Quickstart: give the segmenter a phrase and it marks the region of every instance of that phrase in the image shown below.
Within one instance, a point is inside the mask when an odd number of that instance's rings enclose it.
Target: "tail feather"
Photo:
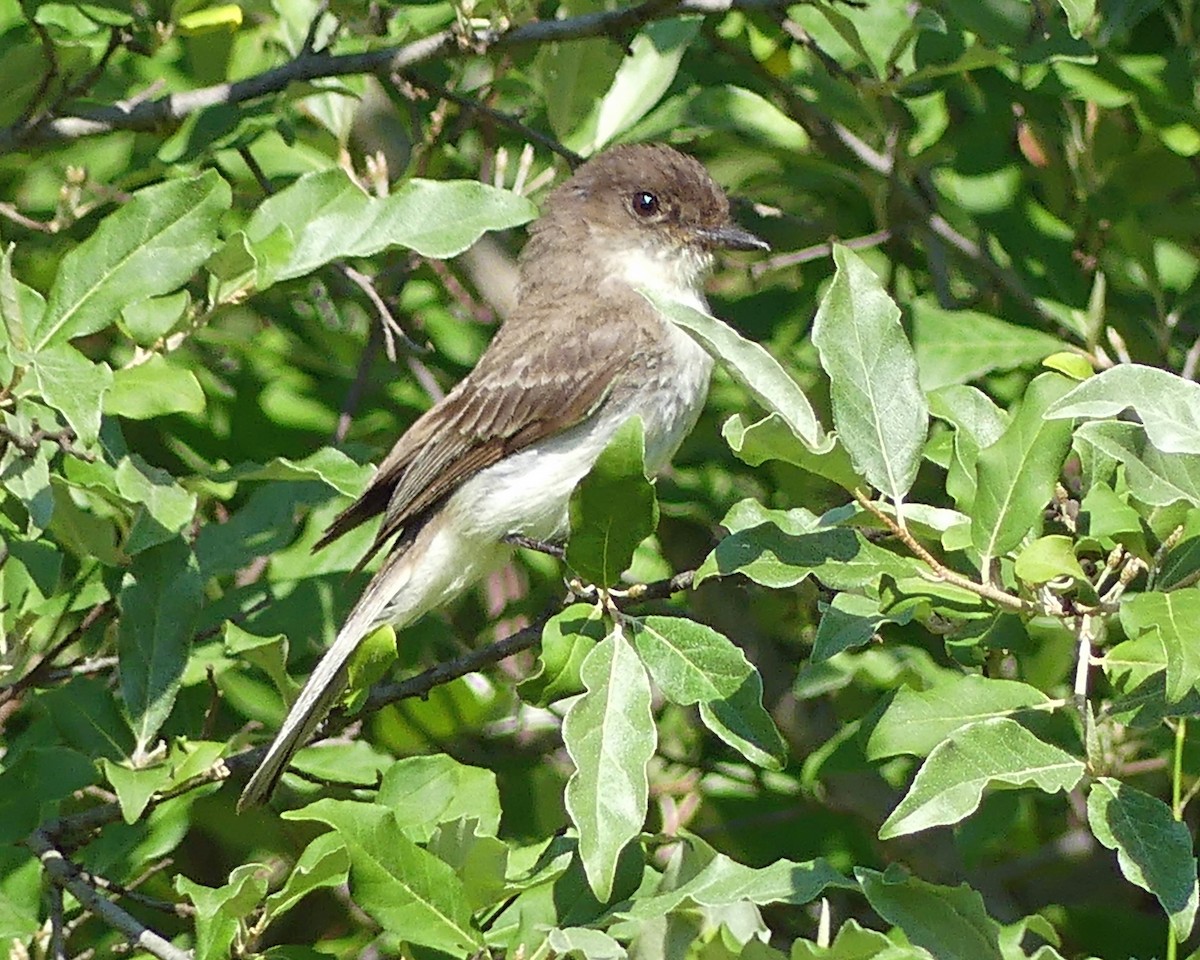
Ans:
[[[397,582],[402,554],[393,556],[373,579],[339,632],[334,642],[319,662],[298,696],[261,763],[244,788],[237,805],[239,812],[269,799],[295,752],[305,746],[321,722],[337,702],[345,689],[347,681],[347,663],[362,639],[382,621],[381,615],[403,584]]]

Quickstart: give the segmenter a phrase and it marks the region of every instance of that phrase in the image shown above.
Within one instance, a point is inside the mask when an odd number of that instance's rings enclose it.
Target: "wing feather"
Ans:
[[[472,372],[450,394],[419,418],[395,445],[362,495],[333,521],[317,546],[321,547],[381,513],[385,517],[365,561],[398,533],[402,542],[412,536],[464,481],[502,458],[580,423],[604,401],[614,380],[640,349],[640,337],[613,330],[613,325],[600,323],[576,331],[568,341],[557,336],[564,324],[542,324],[525,317],[520,324],[506,323]]]

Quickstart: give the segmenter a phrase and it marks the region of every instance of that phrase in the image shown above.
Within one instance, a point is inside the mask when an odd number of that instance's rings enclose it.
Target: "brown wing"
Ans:
[[[584,330],[540,322],[527,315],[504,325],[473,371],[450,394],[419,418],[395,445],[362,495],[334,520],[317,546],[322,546],[377,515],[385,515],[367,559],[394,535],[413,535],[440,504],[474,474],[514,452],[578,424],[604,400],[615,377],[638,349],[638,337],[612,323],[595,322]]]

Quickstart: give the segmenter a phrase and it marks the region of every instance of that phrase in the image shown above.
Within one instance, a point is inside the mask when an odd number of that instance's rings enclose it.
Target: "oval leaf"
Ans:
[[[900,312],[876,274],[850,249],[836,245],[833,253],[838,272],[823,299],[814,320],[811,337],[819,352],[821,364],[830,377],[835,427],[857,470],[874,486],[896,502],[901,503],[915,479],[928,429],[928,406],[919,384],[916,360],[900,323]]]

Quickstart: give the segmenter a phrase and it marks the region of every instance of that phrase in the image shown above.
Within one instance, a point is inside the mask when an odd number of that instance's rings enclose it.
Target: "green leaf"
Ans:
[[[100,762],[106,778],[116,792],[122,816],[126,824],[133,824],[140,818],[153,795],[171,782],[171,770],[164,765],[159,765],[149,768],[133,769],[104,757]]]
[[[266,919],[272,920],[293,908],[309,893],[317,889],[340,886],[348,882],[350,859],[344,840],[336,830],[318,835],[312,840],[297,859],[283,886],[267,898],[264,905]]]
[[[494,835],[494,828],[488,827],[481,832],[479,819],[472,817],[462,817],[456,820],[440,824],[435,830],[428,844],[429,851],[451,866],[463,881],[464,889],[473,911],[477,911],[492,907],[502,899],[508,886],[506,878],[510,851],[507,843]]]
[[[171,712],[190,650],[194,627],[203,603],[202,584],[195,558],[187,544],[177,539],[140,553],[125,578],[118,600],[121,611],[117,639],[121,690],[139,752],[144,751]]]
[[[465,765],[445,755],[406,758],[396,762],[385,773],[376,803],[391,809],[407,835],[416,842],[427,842],[438,825],[469,816],[478,822],[482,829],[493,836],[498,831],[501,813],[500,800],[495,774],[490,770]]]
[[[658,508],[653,485],[646,477],[644,462],[644,424],[636,415],[621,425],[586,476],[579,483],[572,494],[569,507],[571,532],[566,551],[566,562],[587,582],[606,588],[614,586],[631,564],[636,547],[656,530],[658,519]]]
[[[1030,383],[1020,407],[1002,436],[979,453],[976,468],[976,495],[972,511],[972,542],[986,560],[1006,553],[1018,545],[1027,534],[1040,532],[1042,511],[1051,497],[1070,443],[1071,423],[1043,419],[1046,409],[1071,389],[1071,382],[1057,373],[1044,373]]]
[[[604,639],[606,632],[602,609],[598,604],[571,604],[549,620],[543,630],[537,666],[533,673],[517,686],[522,700],[542,706],[581,692],[585,689],[579,673],[582,662],[597,643]]]
[[[1064,349],[1064,341],[1039,331],[1015,325],[985,314],[969,310],[945,310],[928,298],[918,298],[911,303],[914,348],[923,389],[932,391],[950,384],[964,384],[996,371],[1009,370],[1038,363],[1048,356]]]
[[[205,395],[194,373],[173,363],[162,356],[152,355],[144,363],[114,371],[111,388],[104,398],[103,408],[105,413],[136,419],[147,419],[174,413],[202,414],[205,409]]]
[[[81,443],[86,446],[94,442],[99,435],[102,399],[111,386],[113,375],[107,364],[93,362],[69,344],[57,344],[41,350],[29,358],[28,374],[16,394],[21,397],[33,395],[39,397],[48,405],[61,412]]]
[[[1189,937],[1193,929],[1198,903],[1197,862],[1192,852],[1192,839],[1186,824],[1175,820],[1169,807],[1160,800],[1112,778],[1101,777],[1091,785],[1088,798],[1088,821],[1092,831],[1102,845],[1117,852],[1121,872],[1130,882],[1154,894],[1169,917],[1176,938],[1182,942]]]
[[[957,823],[979,807],[985,787],[995,783],[1017,786],[1031,785],[1049,793],[1074,789],[1084,774],[1085,764],[1064,751],[1040,740],[1019,723],[1006,717],[996,717],[961,726],[930,752],[904,798],[880,828],[880,839],[889,839],[937,826]]]
[[[1161,369],[1134,364],[1118,364],[1078,385],[1047,408],[1046,419],[1098,419],[1115,417],[1130,408],[1137,414],[1151,443],[1161,452],[1200,455],[1200,385]]]
[[[136,505],[133,525],[124,545],[124,552],[130,556],[170,539],[192,523],[197,508],[197,496],[177,484],[169,473],[149,465],[138,455],[122,458],[115,471],[115,479],[118,493],[126,500]]]
[[[825,432],[799,385],[769,353],[759,345],[742,337],[718,319],[679,302],[666,299],[652,291],[641,290],[642,295],[664,316],[687,332],[740,384],[769,412],[777,414],[803,443],[816,453],[827,453],[833,448],[834,438]]]
[[[1132,641],[1147,635],[1156,637],[1161,642],[1166,661],[1166,696],[1169,703],[1178,703],[1200,684],[1200,646],[1196,642],[1196,626],[1200,621],[1200,587],[1192,586],[1166,593],[1148,592],[1123,596],[1120,608],[1120,622],[1125,633]]]
[[[829,887],[852,889],[852,885],[823,858],[802,862],[780,859],[764,867],[756,868],[739,863],[725,855],[716,853],[706,865],[680,885],[655,895],[636,898],[621,911],[626,916],[645,919],[663,915],[686,903],[707,907],[727,906],[745,901],[760,905],[776,903],[800,905],[812,902]]]
[[[873,761],[901,754],[926,756],[957,729],[982,720],[1012,716],[1050,702],[1046,695],[1025,683],[975,675],[969,675],[919,690],[907,688],[899,690],[872,730],[866,745],[866,756]]]
[[[261,669],[270,679],[285,702],[290,702],[299,691],[299,686],[291,677],[286,668],[289,644],[286,634],[277,634],[265,637],[252,634],[232,621],[226,621],[221,636],[227,656],[239,658]],[[204,571],[203,559],[198,557]]]
[[[371,467],[356,463],[339,450],[332,447],[325,447],[305,458],[293,461],[280,456],[262,464],[247,462],[214,474],[209,478],[215,482],[241,481],[246,480],[319,481],[347,496],[355,496],[361,492],[373,471]]]
[[[965,884],[954,887],[936,885],[907,875],[894,866],[883,873],[859,867],[854,872],[872,909],[887,922],[900,928],[912,943],[926,949],[938,960],[1002,960],[999,925],[987,915],[981,895]]]
[[[863,646],[872,641],[881,626],[886,623],[909,623],[913,615],[911,610],[895,615],[882,613],[878,599],[848,592],[840,592],[834,596],[823,612],[813,642],[813,647],[810,660],[814,664],[819,664],[847,650]]]
[[[14,362],[27,353],[29,348],[29,329],[37,320],[45,305],[37,303],[42,297],[15,279],[12,270],[12,256],[16,245],[10,243],[0,254],[0,329],[5,335],[9,359]]]
[[[1069,30],[1072,36],[1077,38],[1081,37],[1095,16],[1096,10],[1096,0],[1058,0],[1059,4],[1067,14]]]
[[[480,949],[483,942],[473,923],[462,883],[449,866],[409,840],[390,809],[376,805],[324,798],[299,810],[284,812],[284,819],[318,821],[335,829],[344,842],[350,858],[350,890],[355,903],[395,937],[458,956]]]
[[[156,297],[130,304],[122,308],[120,316],[120,326],[134,342],[145,347],[151,347],[159,343],[184,317],[192,303],[191,294],[185,289],[160,297]],[[160,355],[154,355],[154,359],[162,359]]]
[[[1024,582],[1038,585],[1047,583],[1060,577],[1068,577],[1078,582],[1086,580],[1086,575],[1074,553],[1074,539],[1064,535],[1051,535],[1038,538],[1024,547],[1016,557],[1014,569],[1017,577]]]
[[[656,746],[656,733],[651,712],[651,691],[645,669],[627,640],[617,629],[589,653],[581,668],[581,676],[588,690],[573,703],[562,724],[563,740],[576,767],[564,792],[567,810],[579,833],[579,851],[591,891],[603,902],[611,895],[619,856],[626,844],[640,833],[646,816],[648,795],[647,765]]]
[[[771,413],[767,417],[746,426],[740,414],[735,414],[724,423],[721,433],[736,456],[750,466],[758,466],[770,460],[778,460],[792,464],[809,472],[833,481],[848,491],[860,489],[865,483],[855,470],[844,447],[835,442],[826,453],[816,453],[800,440],[779,414]]]
[[[269,869],[265,864],[249,863],[235,868],[230,874],[229,883],[219,888],[206,887],[180,875],[175,877],[175,888],[196,906],[196,933],[193,953],[195,960],[217,960],[229,956],[233,939],[237,934],[240,922],[250,915],[266,893]]]
[[[189,279],[216,247],[219,216],[232,203],[229,185],[212,169],[197,177],[166,182],[137,191],[129,201],[107,216],[90,236],[63,257],[48,296],[46,313],[31,335],[35,351],[102,329],[116,320],[121,310],[132,304],[174,291]]]
[[[583,960],[623,960],[628,954],[617,940],[602,931],[584,927],[552,928],[546,941],[556,957],[577,957]]]
[[[410,180],[385,199],[369,195],[339,167],[303,175],[295,183],[262,202],[244,228],[252,246],[261,243],[282,226],[290,230],[296,241],[286,262],[277,265],[271,278],[259,277],[259,289],[266,288],[267,280],[278,281],[302,276],[337,258],[368,257],[395,246],[409,247],[424,256],[441,259],[459,254],[486,232],[521,225],[536,216],[536,207],[526,198],[473,181],[446,181]]]
[[[764,586],[777,589],[794,586],[811,575],[832,590],[846,590],[876,582],[884,575],[902,578],[919,573],[915,561],[903,558],[868,541],[856,530],[843,527],[829,527],[798,535],[790,534],[771,521],[736,532],[723,539],[697,570],[695,581],[696,585],[711,577],[739,573]]]
[[[786,747],[770,716],[762,705],[762,682],[760,676],[739,648],[726,637],[709,627],[685,618],[651,616],[630,621],[633,642],[653,680],[668,699],[680,705],[700,704],[702,720],[724,741],[740,751],[750,761],[770,769],[780,769],[785,759]]]
[[[928,398],[932,415],[955,426],[952,457],[948,467],[946,489],[960,511],[970,513],[976,492],[976,467],[979,451],[997,441],[1009,423],[1008,416],[983,393],[974,387],[952,384],[930,393]]]
[[[814,319],[811,337],[830,380],[835,425],[841,443],[846,447],[856,470],[894,502],[902,503],[916,476],[928,429],[928,406],[919,385],[916,361],[900,323],[900,311],[886,292],[879,278],[862,259],[844,246],[834,246],[834,259],[838,269]]]
[[[57,814],[60,802],[70,798],[73,793],[95,783],[97,779],[96,767],[82,753],[58,746],[44,748],[40,747],[29,750],[10,762],[0,772],[0,844],[20,843],[33,830]]]
[[[1124,465],[1126,482],[1132,495],[1144,503],[1156,506],[1165,506],[1182,500],[1200,506],[1200,455],[1165,454],[1149,443],[1145,430],[1141,425],[1127,422],[1093,421],[1082,425],[1075,431],[1074,443],[1091,481],[1110,478],[1113,470],[1103,468],[1105,464]]]
[[[660,99],[674,79],[684,52],[698,33],[702,17],[682,17],[648,23],[629,43],[628,54],[618,67],[612,83],[597,105],[594,121],[590,118],[578,132],[566,144],[588,156],[612,141],[643,117]]]
[[[1094,372],[1091,362],[1083,355],[1068,351],[1051,354],[1042,361],[1043,367],[1059,372],[1076,381],[1083,381],[1092,376]]]

